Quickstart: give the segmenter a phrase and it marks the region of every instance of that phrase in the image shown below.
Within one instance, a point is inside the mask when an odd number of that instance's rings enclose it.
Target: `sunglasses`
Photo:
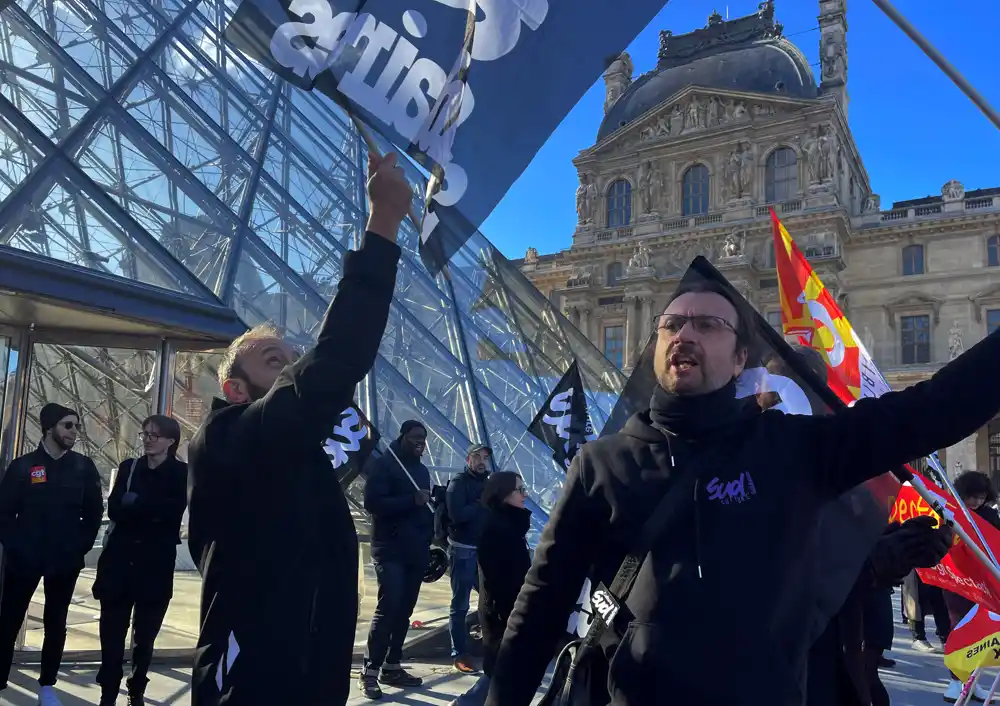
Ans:
[[[67,430],[82,429],[82,424],[78,422],[66,421],[68,422],[62,422],[58,425]]]

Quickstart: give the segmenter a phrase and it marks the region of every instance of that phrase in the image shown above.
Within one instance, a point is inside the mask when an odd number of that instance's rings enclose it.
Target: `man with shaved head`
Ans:
[[[371,369],[386,325],[400,251],[394,240],[410,205],[413,193],[393,155],[369,158],[368,191],[372,209],[361,248],[344,256],[343,276],[320,328],[315,346],[302,356],[270,325],[258,326],[236,339],[225,352],[218,371],[222,394],[189,447],[190,495],[189,547],[203,577],[201,623],[192,690],[192,706],[274,706],[343,706],[348,697],[357,612],[358,542],[349,507],[323,446],[355,396],[355,387]]]
[[[805,695],[806,662],[815,603],[813,548],[821,507],[856,485],[972,434],[1000,409],[1000,332],[994,333],[943,368],[928,381],[822,417],[766,411],[737,397],[736,381],[748,361],[753,313],[727,288],[707,283],[681,288],[656,320],[655,377],[649,409],[631,417],[621,431],[584,445],[567,473],[562,496],[552,511],[506,631],[493,674],[487,706],[529,706],[586,578],[609,587],[640,531],[657,506],[669,495],[672,509],[644,558],[627,599],[616,604],[600,587],[595,611],[610,618],[610,628],[599,645],[609,658],[606,677],[575,671],[576,683],[599,685],[604,695],[590,694],[590,703],[635,706],[657,703],[698,704],[702,706],[801,706]]]

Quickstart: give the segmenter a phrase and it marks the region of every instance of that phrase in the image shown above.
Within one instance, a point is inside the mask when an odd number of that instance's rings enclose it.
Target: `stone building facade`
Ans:
[[[690,261],[698,254],[708,257],[774,325],[781,325],[769,208],[773,206],[826,285],[840,303],[890,383],[897,389],[927,378],[946,361],[1000,325],[1000,187],[967,192],[959,180],[948,180],[937,195],[896,203],[884,211],[848,126],[848,62],[845,0],[819,0],[820,65],[817,78],[801,51],[784,37],[772,2],[762,2],[757,14],[727,22],[714,12],[705,28],[678,37],[662,31],[656,69],[634,79],[632,60],[625,53],[607,68],[605,114],[594,143],[574,159],[581,180],[576,193],[577,223],[571,248],[547,255],[532,247],[517,265],[615,363],[627,371],[652,329],[652,317],[661,310]],[[994,421],[975,436],[943,452],[949,471],[981,469],[1000,477],[1000,421]]]

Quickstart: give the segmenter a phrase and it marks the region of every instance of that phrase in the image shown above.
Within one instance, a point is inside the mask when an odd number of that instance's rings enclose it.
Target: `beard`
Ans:
[[[57,447],[63,451],[68,451],[72,449],[76,442],[76,440],[66,440],[57,435],[53,434],[51,438]]]

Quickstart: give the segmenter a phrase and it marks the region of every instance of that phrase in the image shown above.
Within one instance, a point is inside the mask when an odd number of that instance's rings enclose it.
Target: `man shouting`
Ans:
[[[361,249],[345,255],[342,279],[320,329],[315,347],[300,357],[271,327],[256,327],[231,343],[218,370],[224,399],[215,399],[209,416],[190,444],[190,550],[203,576],[201,623],[192,688],[192,706],[271,706],[278,704],[341,706],[347,701],[357,615],[358,545],[350,510],[322,445],[354,398],[355,388],[372,367],[386,325],[400,251],[395,242],[399,227],[409,208],[413,194],[394,155],[369,158],[368,192],[372,209]]]

